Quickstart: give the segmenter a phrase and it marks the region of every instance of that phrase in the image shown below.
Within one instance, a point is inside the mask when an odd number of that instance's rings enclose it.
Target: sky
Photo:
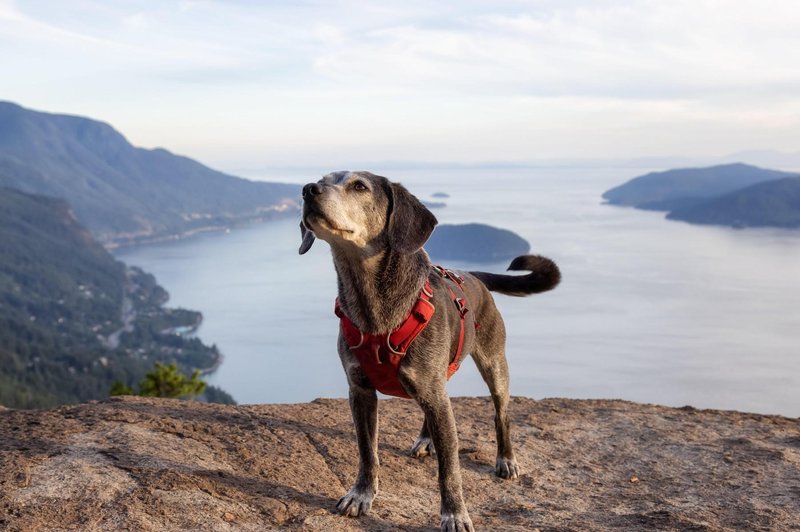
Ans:
[[[166,148],[223,169],[326,165],[372,161],[422,161],[434,163],[521,162],[549,159],[607,159],[655,156],[716,156],[744,150],[800,151],[800,6],[796,0],[599,0],[397,1],[188,1],[0,0],[0,97],[34,109],[87,116],[109,122],[137,146]]]

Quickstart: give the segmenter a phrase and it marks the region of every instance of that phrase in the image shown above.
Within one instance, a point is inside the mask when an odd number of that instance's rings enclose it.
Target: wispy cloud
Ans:
[[[800,4],[790,0],[720,2],[716,0],[657,2],[649,0],[528,0],[440,2],[339,2],[157,1],[107,3],[94,0],[13,2],[0,0],[0,45],[11,52],[0,56],[0,95],[31,105],[107,118],[144,145],[165,144],[190,153],[200,151],[220,160],[272,161],[298,157],[355,159],[406,158],[528,159],[540,156],[601,156],[734,151],[749,148],[791,148],[797,137],[789,132],[800,127],[800,34]]]
[[[753,24],[755,4],[748,10],[727,8],[723,14],[712,8],[713,2],[625,2],[590,8],[543,9],[539,12],[508,15],[490,14],[461,18],[448,28],[427,28],[411,25],[379,28],[362,34],[358,40],[350,40],[322,50],[314,62],[319,75],[341,79],[357,77],[360,81],[397,86],[417,86],[430,85],[462,92],[521,94],[547,96],[579,95],[599,97],[660,99],[669,98],[707,98],[726,91],[747,95],[755,89],[786,95],[800,83],[800,71],[786,52],[800,45],[800,39],[791,32],[787,19],[797,19],[800,10],[787,3],[783,12],[774,6],[769,17],[757,9],[758,25]]]

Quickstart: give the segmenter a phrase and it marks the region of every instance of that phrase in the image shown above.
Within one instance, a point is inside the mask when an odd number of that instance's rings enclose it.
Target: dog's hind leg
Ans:
[[[434,446],[430,434],[426,417],[423,421],[422,427],[419,435],[412,446],[411,455],[416,458],[423,458],[434,453]]]
[[[496,410],[495,423],[497,444],[496,475],[502,478],[518,478],[520,470],[515,458],[510,438],[510,426],[508,413],[509,395],[509,377],[507,361],[505,355],[505,327],[498,313],[497,319],[481,323],[481,327],[478,332],[476,347],[472,354],[473,359],[482,377],[488,386]]]

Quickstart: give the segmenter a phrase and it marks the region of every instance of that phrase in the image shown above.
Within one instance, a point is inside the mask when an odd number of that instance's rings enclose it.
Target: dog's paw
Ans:
[[[413,445],[411,449],[411,456],[418,458],[422,458],[429,455],[433,455],[435,451],[434,450],[433,441],[429,438],[417,438]]]
[[[474,527],[470,518],[466,511],[462,513],[452,514],[442,514],[441,521],[441,532],[474,532]]]
[[[343,497],[337,502],[336,509],[339,514],[351,517],[357,517],[368,513],[375,496],[374,490],[360,490],[354,487]]]
[[[510,479],[519,478],[520,470],[515,458],[508,458],[498,457],[496,463],[496,475],[501,478]]]

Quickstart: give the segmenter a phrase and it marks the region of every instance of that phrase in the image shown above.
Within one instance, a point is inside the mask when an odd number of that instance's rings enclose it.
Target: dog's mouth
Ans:
[[[354,230],[342,228],[338,227],[334,224],[321,212],[314,208],[307,206],[303,217],[303,221],[306,227],[316,232],[318,228],[326,232],[336,235],[354,234]]]
[[[354,233],[354,230],[338,228],[328,222],[328,220],[324,218],[320,218],[319,223],[323,229],[335,234],[350,234]]]

